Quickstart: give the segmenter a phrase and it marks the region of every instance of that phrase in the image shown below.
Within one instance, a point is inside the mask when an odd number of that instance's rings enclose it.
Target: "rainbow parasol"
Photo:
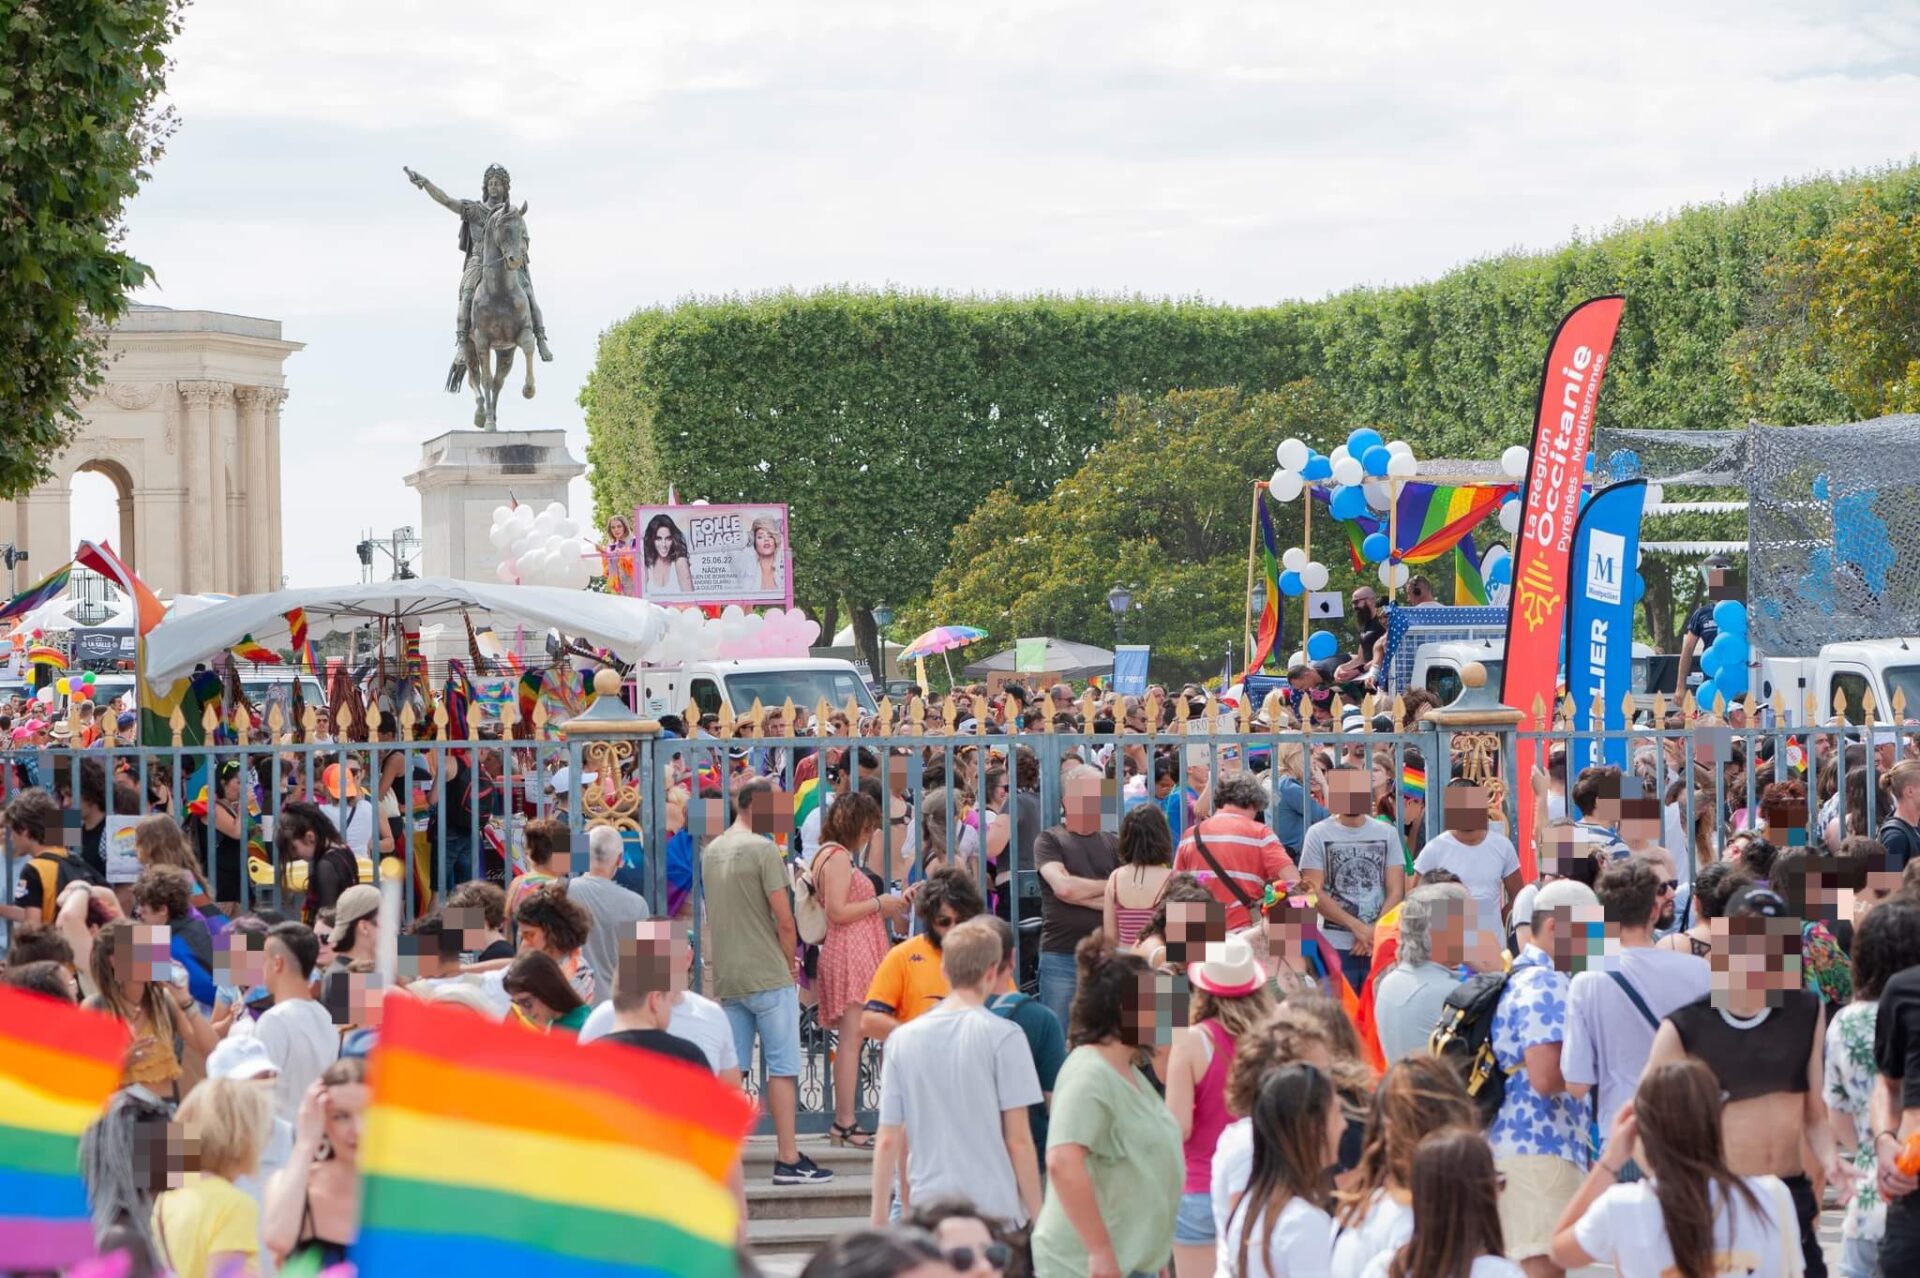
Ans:
[[[939,653],[946,662],[945,654],[973,643],[986,637],[987,632],[980,628],[968,626],[941,626],[929,630],[912,641],[900,655],[902,661],[920,659]],[[953,679],[950,663],[946,663],[949,684]]]

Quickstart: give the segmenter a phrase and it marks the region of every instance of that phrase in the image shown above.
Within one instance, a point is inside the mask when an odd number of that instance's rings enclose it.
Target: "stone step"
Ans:
[[[872,1175],[864,1172],[838,1171],[833,1181],[824,1183],[792,1186],[774,1185],[767,1179],[750,1178],[747,1182],[749,1220],[788,1220],[806,1218],[866,1218],[871,1200]]]
[[[757,1257],[793,1253],[810,1256],[824,1242],[843,1233],[866,1227],[867,1215],[863,1211],[858,1217],[821,1217],[804,1219],[752,1218],[748,1224],[748,1242]]]

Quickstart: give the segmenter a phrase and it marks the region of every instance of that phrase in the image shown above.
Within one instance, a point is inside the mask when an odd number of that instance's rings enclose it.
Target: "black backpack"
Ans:
[[[1474,975],[1449,993],[1429,1042],[1430,1053],[1453,1066],[1478,1109],[1483,1127],[1490,1127],[1501,1109],[1506,1089],[1506,1072],[1500,1068],[1492,1046],[1493,1019],[1508,979],[1503,971]]]

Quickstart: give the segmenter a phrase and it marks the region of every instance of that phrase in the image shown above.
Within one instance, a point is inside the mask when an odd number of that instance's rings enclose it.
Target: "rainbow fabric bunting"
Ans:
[[[531,723],[532,717],[539,700],[544,679],[544,672],[537,669],[523,672],[518,680],[517,695],[517,706],[521,723]]]
[[[68,584],[73,563],[69,562],[7,602],[0,610],[0,620],[8,620],[21,617],[64,593]]]
[[[1401,484],[1395,528],[1399,561],[1412,565],[1427,564],[1454,549],[1479,523],[1496,512],[1504,495],[1516,487],[1510,484],[1481,487],[1436,485],[1410,481]],[[1371,512],[1343,523],[1349,539],[1353,566],[1358,570],[1366,566],[1361,551],[1366,536],[1389,530],[1386,515]],[[1317,488],[1312,491],[1316,500],[1331,501],[1328,490]]]
[[[1403,766],[1400,783],[1403,796],[1409,799],[1426,800],[1426,774],[1422,766],[1408,764]]]
[[[354,1256],[360,1278],[422,1274],[536,1273],[551,1278],[675,1275],[685,1278],[733,1278],[739,1209],[725,1182],[753,1118],[752,1104],[701,1067],[611,1042],[581,1046],[569,1035],[544,1035],[417,1000],[396,1000],[387,1008],[371,1079],[372,1097],[361,1147],[362,1224]]]
[[[257,642],[249,633],[229,648],[229,652],[238,660],[255,664],[280,664],[281,659],[275,651]]]
[[[56,671],[63,671],[69,669],[69,661],[66,655],[56,647],[37,643],[29,648],[26,657],[29,665],[44,666]]]
[[[31,993],[0,986],[0,1255],[7,1270],[56,1270],[94,1255],[94,1238],[86,1189],[79,1167],[79,1139],[119,1085],[122,1056],[128,1041],[126,1029],[111,1019]]]
[[[1254,629],[1253,646],[1246,663],[1246,672],[1251,673],[1261,670],[1273,653],[1281,625],[1280,553],[1267,492],[1263,486],[1257,493],[1257,520],[1259,532],[1256,566],[1265,587],[1265,602]]]

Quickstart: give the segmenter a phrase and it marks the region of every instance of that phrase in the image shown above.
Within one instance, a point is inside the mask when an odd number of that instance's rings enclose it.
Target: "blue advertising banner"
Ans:
[[[1114,650],[1112,692],[1126,696],[1143,696],[1147,693],[1150,646],[1121,645]]]
[[[1589,766],[1607,764],[1626,770],[1628,762],[1624,697],[1630,691],[1636,570],[1645,493],[1645,479],[1631,479],[1596,492],[1577,518],[1569,570],[1565,673],[1567,692],[1572,701],[1574,736],[1568,762],[1569,777]],[[1579,734],[1594,732],[1593,707],[1597,696],[1604,710],[1599,730],[1616,734],[1607,738]]]

